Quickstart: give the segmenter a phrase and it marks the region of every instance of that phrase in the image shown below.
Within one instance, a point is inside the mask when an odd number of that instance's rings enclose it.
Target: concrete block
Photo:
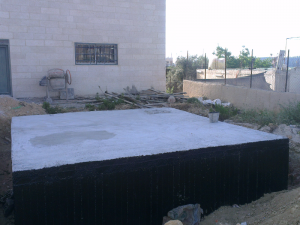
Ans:
[[[41,8],[41,13],[44,14],[54,14],[59,15],[60,14],[60,10],[57,8]]]
[[[26,40],[26,46],[44,46],[45,45],[45,41],[43,40]]]
[[[39,20],[40,26],[48,28],[57,28],[58,26],[58,21],[52,21],[46,20],[48,21],[40,21]]]
[[[11,12],[9,13],[10,17],[10,18],[23,19],[29,19],[29,13],[21,12]]]
[[[52,34],[43,34],[35,33],[37,34],[33,34],[33,38],[31,39],[38,40],[50,40],[54,37],[53,36]]]
[[[160,224],[163,216],[170,210],[169,206],[183,188],[176,185],[172,187],[174,191],[160,193],[171,185],[166,180],[173,176],[173,169],[189,180],[186,183],[186,191],[189,201],[196,202],[200,198],[203,205],[212,211],[218,208],[210,199],[215,198],[219,202],[228,196],[228,202],[234,202],[238,196],[241,205],[255,200],[270,190],[279,191],[287,188],[288,164],[288,139],[278,136],[225,123],[210,124],[206,118],[170,108],[166,110],[160,109],[144,109],[132,110],[72,113],[68,114],[42,115],[31,117],[14,117],[12,121],[13,146],[12,150],[15,203],[16,207],[15,218],[16,224],[29,223],[35,219],[35,224],[51,223],[76,224],[95,224],[103,218],[109,219],[115,216],[108,206],[102,209],[103,201],[127,213],[121,215],[109,224],[118,225],[125,221],[129,224],[139,224],[135,215],[141,215],[141,221],[153,221],[153,224]],[[248,181],[242,176],[233,176],[229,167],[256,174]],[[192,195],[193,190],[202,188],[204,182],[208,191],[213,187],[215,191],[200,192],[197,196]],[[157,208],[158,213],[152,215],[143,213],[146,208]],[[96,210],[100,210],[93,217],[83,216],[73,216],[81,212],[84,216]],[[218,166],[218,174],[208,169],[206,165]],[[167,204],[158,204],[151,200],[158,198]],[[180,179],[176,174],[173,178],[175,184],[180,183]],[[238,193],[232,183],[240,184],[240,192]],[[172,134],[166,132],[172,123],[174,128]],[[32,207],[19,207],[31,201]],[[266,156],[273,153],[268,159],[270,163],[264,164]],[[247,184],[251,181],[256,184],[247,189]],[[69,207],[55,207],[57,202]],[[157,191],[152,191],[154,179]],[[124,118],[128,118],[134,122],[129,124]],[[37,202],[32,200],[32,195],[36,196]],[[213,185],[217,179],[220,185]],[[136,138],[128,141],[128,136]],[[181,165],[190,165],[188,169]],[[179,121],[174,125],[174,118]],[[35,217],[40,213],[45,216]],[[175,143],[172,135],[177,137]],[[128,208],[126,202],[133,206]],[[223,187],[228,187],[225,193]],[[213,193],[220,193],[217,197]],[[72,191],[68,190],[71,184]],[[54,195],[53,188],[57,191]],[[148,195],[151,191],[153,196]]]
[[[13,39],[20,39],[18,40],[22,39],[24,40],[33,39],[33,34],[31,33],[18,33],[14,32],[13,35]]]
[[[7,32],[9,30],[8,26],[2,25],[0,25],[0,31],[3,32]]]
[[[63,33],[63,29],[61,28],[56,27],[54,28],[46,28],[46,33],[53,34],[62,34]]]
[[[45,40],[45,46],[54,46],[52,47],[64,46],[64,42],[62,41],[49,40]]]
[[[46,31],[47,30],[43,27],[28,27],[28,32],[31,33],[39,33],[44,34]]]
[[[1,39],[12,39],[14,34],[15,33],[9,32],[4,32],[0,31],[0,35]]]
[[[7,16],[3,17],[1,18],[9,18],[9,12],[21,12],[22,10],[21,11],[21,7],[20,5],[10,4],[2,4],[2,12],[0,12],[0,19],[2,14],[3,16],[3,14]]]
[[[67,88],[68,94],[68,99],[74,99],[74,88]],[[60,91],[60,99],[66,99],[67,98],[66,91],[64,90],[62,91]]]
[[[8,31],[13,32],[26,33],[28,30],[29,29],[25,26],[26,27],[22,26],[9,26],[9,27]],[[1,30],[1,25],[0,27],[0,32]]]
[[[24,5],[22,6],[21,7],[21,12],[32,13],[41,13],[41,7],[37,5]]]
[[[10,41],[10,46],[24,46],[25,44],[25,40],[13,39],[11,40]]]

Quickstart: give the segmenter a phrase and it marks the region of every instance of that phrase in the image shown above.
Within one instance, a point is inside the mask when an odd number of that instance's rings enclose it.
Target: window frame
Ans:
[[[75,65],[118,65],[118,44],[102,43],[86,43],[76,42],[74,43],[75,55]],[[81,53],[77,53],[77,48],[81,45],[87,45],[89,49],[93,48],[93,53],[87,53],[89,54]],[[112,54],[114,58],[113,61],[114,62],[110,62],[104,61],[106,62],[98,62],[99,56],[105,57],[106,56],[110,57]],[[79,60],[77,60],[77,56],[79,55],[89,55],[90,61],[88,62],[79,62]],[[106,48],[113,46],[114,53],[105,53]],[[99,54],[97,54],[97,50],[101,52],[101,48],[104,48],[104,52]],[[93,62],[94,60],[94,64]]]

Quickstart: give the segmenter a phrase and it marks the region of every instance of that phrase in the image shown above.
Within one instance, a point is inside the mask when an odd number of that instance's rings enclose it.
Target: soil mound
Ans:
[[[38,105],[34,103],[29,103],[20,101],[10,96],[4,95],[0,95],[0,137],[3,138],[3,136],[10,138],[10,126],[12,117],[18,116],[35,115],[46,114],[44,109],[43,109],[41,105]]]

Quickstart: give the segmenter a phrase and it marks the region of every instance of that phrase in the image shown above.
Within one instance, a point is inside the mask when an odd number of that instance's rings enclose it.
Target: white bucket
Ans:
[[[219,112],[211,112],[210,111],[209,116],[210,123],[214,123],[218,122],[219,118]]]

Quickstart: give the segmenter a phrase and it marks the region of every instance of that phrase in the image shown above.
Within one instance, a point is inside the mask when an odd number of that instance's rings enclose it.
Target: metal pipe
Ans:
[[[288,56],[287,61],[287,65],[286,78],[285,91],[286,93],[287,91],[287,86],[288,76],[289,62],[289,51],[291,50],[288,50]]]
[[[226,54],[227,56],[226,51],[226,47],[225,49],[225,86],[226,84],[226,75],[227,77],[226,70]]]
[[[250,88],[252,88],[252,76],[253,62],[253,50],[252,48],[251,61],[251,71],[250,84]]]
[[[205,69],[205,83],[206,81],[206,52],[205,55],[205,67],[204,65]]]

